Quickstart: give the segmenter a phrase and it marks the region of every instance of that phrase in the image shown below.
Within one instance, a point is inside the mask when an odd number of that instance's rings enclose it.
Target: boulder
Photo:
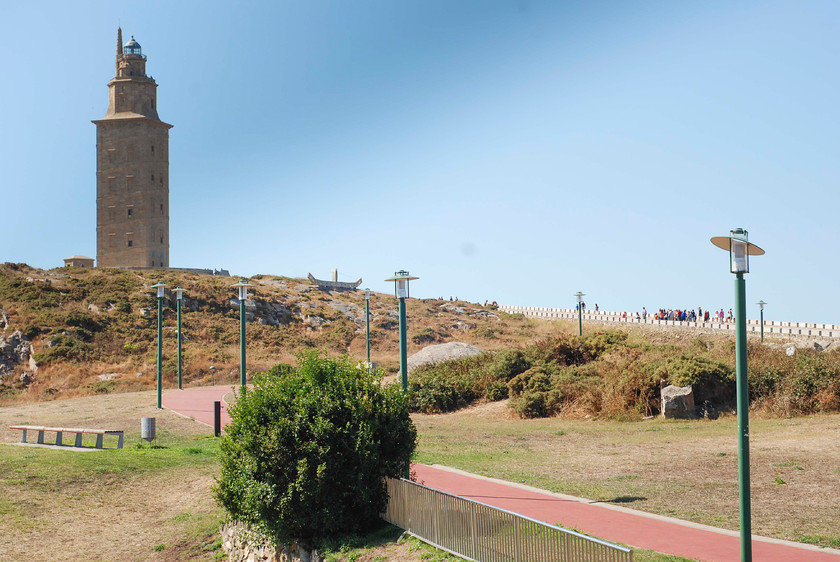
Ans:
[[[409,374],[422,365],[431,364],[453,360],[485,353],[485,351],[477,347],[461,342],[451,342],[442,344],[428,346],[408,358],[408,370]]]
[[[693,391],[691,386],[680,387],[673,385],[669,385],[661,389],[661,413],[663,417],[668,419],[677,418],[692,418],[695,414],[695,408]]]
[[[31,366],[34,361],[31,361],[33,352],[30,340],[19,330],[6,337],[0,337],[0,373],[12,371],[18,364],[25,363]]]
[[[345,303],[341,301],[333,300],[328,303],[329,307],[339,312],[351,321],[355,322],[360,321],[364,322],[365,316],[365,311],[359,306],[353,303]]]

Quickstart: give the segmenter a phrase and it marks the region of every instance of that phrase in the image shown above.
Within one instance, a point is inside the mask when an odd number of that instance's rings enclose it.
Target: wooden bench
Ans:
[[[118,435],[118,448],[123,448],[124,436],[124,431],[120,430],[91,429],[75,428],[67,428],[36,426],[20,425],[10,426],[10,429],[22,430],[22,443],[27,443],[27,431],[38,431],[37,444],[44,444],[44,436],[45,432],[55,432],[56,436],[55,445],[63,446],[63,433],[75,433],[75,447],[82,447],[82,438],[83,434],[97,434],[96,449],[103,449],[103,439],[105,435]]]

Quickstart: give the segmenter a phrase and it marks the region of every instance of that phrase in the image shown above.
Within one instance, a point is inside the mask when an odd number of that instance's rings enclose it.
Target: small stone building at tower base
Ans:
[[[94,268],[94,258],[79,255],[75,255],[64,259],[64,263],[65,267]]]

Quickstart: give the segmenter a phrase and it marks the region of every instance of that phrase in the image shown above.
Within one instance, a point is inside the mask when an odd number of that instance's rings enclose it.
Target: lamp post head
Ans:
[[[419,279],[417,276],[411,276],[406,270],[402,270],[395,272],[394,276],[385,280],[386,281],[391,281],[395,282],[395,295],[399,298],[406,298],[410,296],[409,289],[409,281]]]
[[[767,303],[764,301],[762,300],[757,303],[760,307],[761,310],[763,310],[764,306],[769,303]]]
[[[239,300],[243,302],[248,299],[248,287],[252,287],[253,285],[249,283],[244,278],[232,286],[238,288]]]
[[[174,289],[174,292],[175,290],[177,300],[182,300],[184,291],[186,290],[179,286]]]
[[[585,294],[579,291],[573,295],[577,298],[577,302],[580,304],[582,301],[582,297],[586,295]]]
[[[368,302],[370,300],[371,296],[371,291],[369,288],[365,288],[365,298]]]
[[[165,290],[166,284],[162,282],[159,282],[155,284],[150,287],[153,288],[157,289],[157,297],[162,299],[165,295]]]
[[[737,228],[730,231],[730,236],[726,237],[711,237],[712,244],[724,250],[730,251],[730,258],[731,272],[735,274],[749,273],[749,255],[762,255],[766,252],[748,241],[748,232],[741,228]]]

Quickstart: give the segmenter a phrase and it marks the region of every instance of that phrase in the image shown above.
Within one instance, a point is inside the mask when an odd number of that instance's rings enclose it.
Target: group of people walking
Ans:
[[[692,309],[688,310],[672,309],[667,309],[661,308],[658,312],[654,314],[654,319],[661,320],[686,321],[702,321],[707,322],[711,321],[724,322],[733,322],[734,318],[732,308],[726,314],[723,309],[710,312],[709,310],[704,310],[699,306],[696,312]]]
[[[695,322],[708,322],[710,321],[724,323],[734,322],[734,316],[731,308],[726,312],[722,309],[713,311],[703,310],[700,306],[696,311],[692,309],[671,309],[661,308],[651,316],[656,320],[684,321]],[[636,312],[632,314],[625,312],[621,312],[621,318],[625,319],[629,317],[641,321],[645,321],[649,314],[644,306],[641,312]],[[581,303],[580,307],[581,311],[585,311],[585,303]],[[598,305],[596,304],[594,309],[596,313],[600,310]],[[575,312],[579,308],[575,306]]]

